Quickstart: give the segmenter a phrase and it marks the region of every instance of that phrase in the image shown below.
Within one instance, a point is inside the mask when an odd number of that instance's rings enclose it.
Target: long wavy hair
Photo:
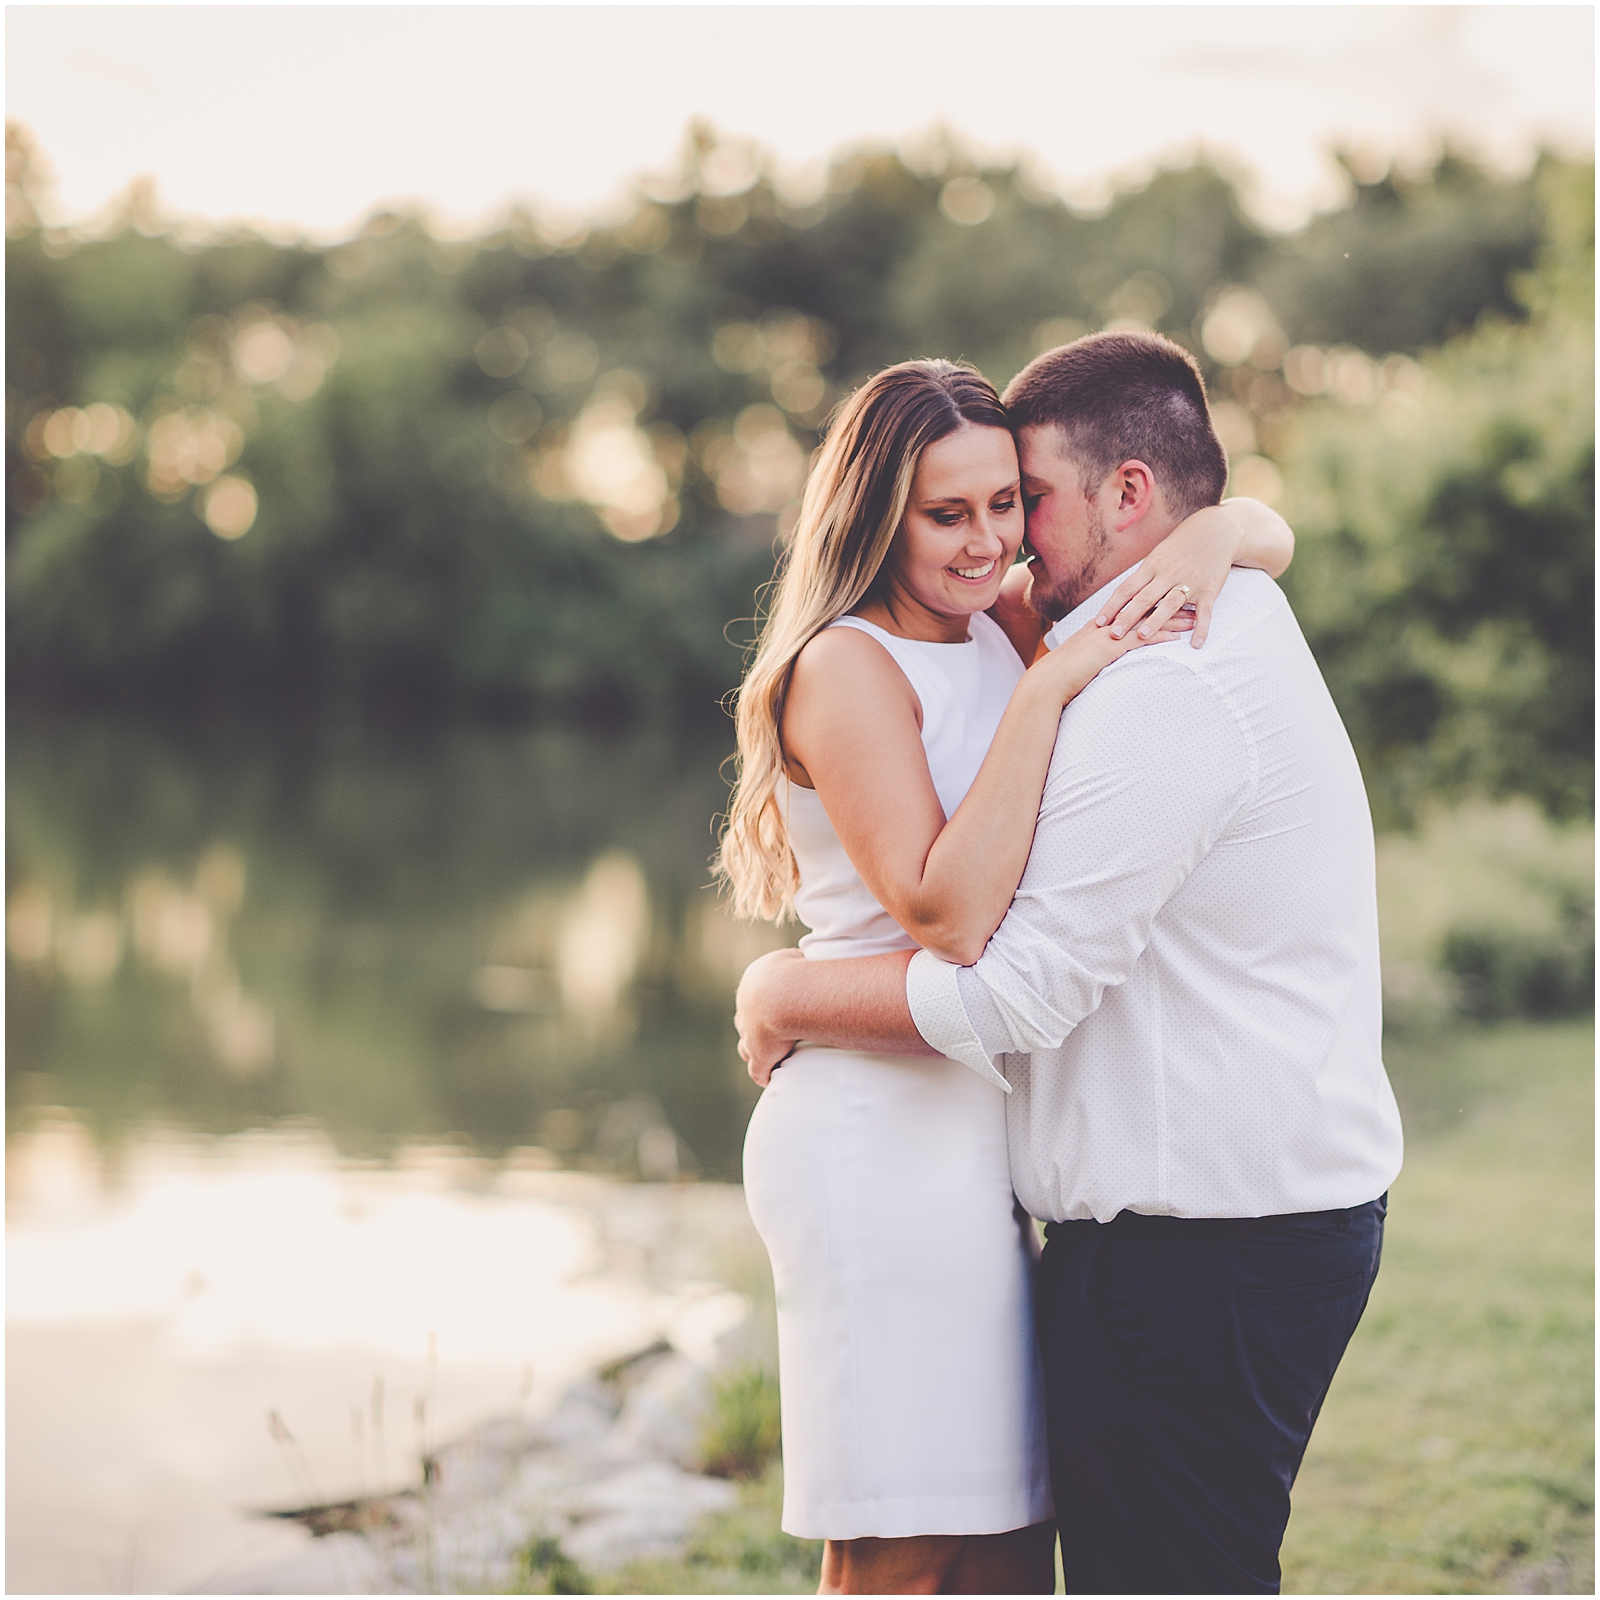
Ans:
[[[974,368],[939,359],[897,364],[878,373],[842,403],[806,482],[797,524],[773,585],[754,653],[736,700],[737,753],[733,790],[714,868],[740,916],[779,922],[792,914],[798,873],[778,795],[786,776],[780,729],[794,662],[807,643],[833,621],[855,609],[874,593],[893,539],[902,522],[917,466],[926,447],[968,424],[1010,430],[1010,422],[995,390]]]

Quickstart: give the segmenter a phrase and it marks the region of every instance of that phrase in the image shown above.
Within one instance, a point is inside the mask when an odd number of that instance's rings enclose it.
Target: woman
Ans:
[[[1190,590],[1214,592],[1234,559],[1283,570],[1289,538],[1278,518],[1250,502],[1206,509],[1180,526],[1140,570],[1184,578],[1135,630],[1088,628],[1033,665],[1040,629],[1007,577],[1024,532],[1016,447],[997,395],[975,371],[943,362],[912,362],[881,372],[845,403],[819,456],[738,710],[740,771],[719,861],[740,913],[778,918],[793,910],[811,929],[801,948],[816,960],[922,946],[959,963],[974,961],[1004,914],[1023,872],[1063,706],[1103,667],[1130,649],[1185,627],[1173,618]],[[745,1150],[746,1197],[772,1260],[777,1293],[787,1532],[826,1540],[822,1592],[1049,1592],[1053,1586],[1050,1503],[1025,1241],[1012,1212],[1003,1093],[958,1063],[801,1046],[773,1079],[752,1117]]]

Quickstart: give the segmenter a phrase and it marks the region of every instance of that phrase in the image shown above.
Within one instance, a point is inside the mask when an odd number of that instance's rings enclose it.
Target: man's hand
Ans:
[[[782,949],[761,957],[747,968],[737,990],[735,1020],[739,1036],[739,1054],[746,1063],[751,1078],[763,1088],[768,1084],[773,1068],[789,1055],[799,1041],[785,1032],[777,1023],[776,1015],[778,994],[785,968],[795,961],[804,962],[805,958],[798,949]]]
[[[774,1067],[786,1058],[801,1039],[827,1047],[873,1053],[934,1056],[938,1054],[918,1033],[907,1002],[905,981],[912,950],[862,957],[808,961],[796,948],[766,954],[747,968],[737,993],[735,1019],[740,1038],[739,1052],[755,1082],[766,1087]]]

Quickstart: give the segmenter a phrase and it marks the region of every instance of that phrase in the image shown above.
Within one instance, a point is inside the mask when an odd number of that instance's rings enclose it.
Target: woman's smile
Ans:
[[[989,578],[996,569],[997,559],[992,558],[980,565],[965,567],[951,566],[945,569],[960,579],[971,582],[980,582]]]

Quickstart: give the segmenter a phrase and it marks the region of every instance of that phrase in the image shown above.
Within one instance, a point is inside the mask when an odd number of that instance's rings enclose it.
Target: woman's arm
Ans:
[[[1200,648],[1207,636],[1212,608],[1230,565],[1260,568],[1276,579],[1290,564],[1294,551],[1294,534],[1284,519],[1264,503],[1247,498],[1231,498],[1216,506],[1203,508],[1185,519],[1150,554],[1142,565],[1107,599],[1095,621],[1100,627],[1110,626],[1114,635],[1129,631],[1178,585],[1188,585],[1197,617],[1190,644]]]
[[[1008,571],[1003,581],[999,597],[987,614],[1005,633],[1025,665],[1031,665],[1037,658],[1046,628],[1045,622],[1026,602],[1031,580],[1026,563],[1018,562]]]
[[[976,960],[1010,904],[1026,862],[1063,707],[1106,665],[1145,640],[1088,627],[1028,670],[1017,685],[972,788],[947,823],[933,783],[920,737],[920,704],[904,675],[883,647],[858,630],[828,629],[809,644],[797,660],[783,716],[782,737],[792,776],[816,790],[844,847],[869,890],[910,936],[942,959],[966,965]]]

